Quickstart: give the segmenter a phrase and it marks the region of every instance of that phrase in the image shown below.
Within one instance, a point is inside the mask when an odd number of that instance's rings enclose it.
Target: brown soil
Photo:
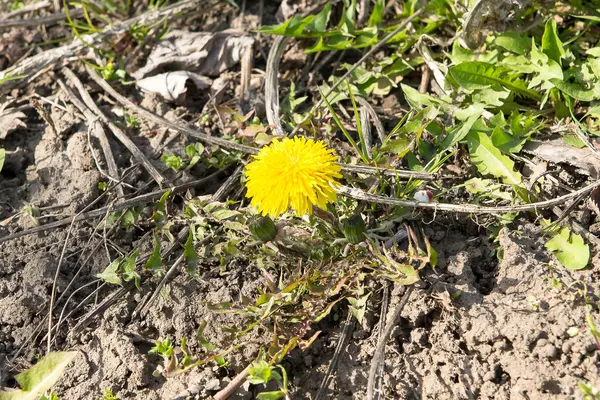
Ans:
[[[578,382],[600,382],[600,351],[586,324],[587,301],[597,303],[599,259],[594,258],[593,269],[569,273],[545,252],[543,238],[533,225],[525,224],[510,233],[504,228],[497,237],[502,253],[500,262],[494,251],[498,246],[477,232],[465,232],[465,224],[456,223],[446,230],[441,224],[425,229],[440,257],[435,271],[427,267],[394,331],[385,355],[384,399],[570,399],[579,396]],[[117,291],[113,285],[92,293],[97,284],[85,288],[111,261],[106,250],[114,253],[142,246],[142,252],[151,250],[151,242],[142,240],[143,229],[122,230],[91,254],[89,245],[104,241],[101,230],[95,233],[95,220],[73,226],[57,283],[57,294],[68,294],[56,307],[68,313],[83,300],[86,304],[64,320],[52,348],[78,350],[76,361],[70,365],[54,390],[65,400],[100,399],[105,387],[123,399],[208,399],[226,385],[252,361],[271,338],[268,328],[259,326],[246,336],[240,348],[226,358],[230,365],[223,369],[211,364],[170,379],[152,374],[163,360],[147,353],[158,339],[169,338],[178,343],[186,336],[192,354],[201,350],[195,333],[203,320],[208,324],[204,333],[209,341],[222,349],[230,344],[222,327],[244,327],[247,321],[239,317],[209,311],[208,303],[239,302],[242,297],[255,301],[264,278],[259,268],[236,264],[223,271],[211,264],[199,267],[200,279],[191,279],[181,270],[143,318],[132,314],[137,305],[149,296],[160,279],[154,278],[140,288],[127,291],[109,309],[89,321],[88,326],[72,337],[65,336],[92,308]],[[68,108],[48,107],[56,132],[31,109],[27,109],[27,127],[11,132],[2,145],[9,153],[0,177],[0,223],[0,237],[79,212],[99,196],[98,183],[101,178],[87,144],[87,125],[61,92],[55,100]],[[69,230],[65,227],[0,243],[0,386],[14,385],[13,375],[30,366],[36,354],[45,352],[45,328],[32,337],[35,327],[44,323],[56,268]],[[295,349],[282,363],[290,377],[290,390],[294,399],[314,398],[340,338],[348,304],[341,303],[305,337],[322,330],[316,341],[306,350]],[[355,329],[333,375],[326,398],[364,399],[370,363],[377,341],[379,285],[365,326]],[[130,135],[146,155],[160,155],[164,143],[152,133],[156,126],[143,122],[140,135]],[[148,94],[139,98],[144,106],[174,121],[187,110],[166,105]],[[227,12],[204,18],[205,29],[217,30],[245,24],[233,18],[235,9],[225,7]],[[6,40],[17,37],[24,43],[41,40],[29,30],[9,29],[0,36],[0,54]],[[48,219],[24,214],[15,219],[7,219],[31,203],[39,207],[56,207],[42,215],[54,214]],[[24,55],[19,44],[0,56],[0,70]],[[232,398],[252,399],[265,388],[245,383]],[[120,169],[132,165],[130,154],[111,138]],[[193,141],[170,134],[169,151],[176,152]],[[127,181],[140,187],[149,178],[137,171]],[[390,309],[398,303],[405,288],[398,286],[392,290]],[[254,5],[247,12],[247,25],[258,26]],[[276,6],[268,3],[266,24],[273,22]],[[50,71],[37,82],[49,85],[54,76]],[[213,193],[222,182],[197,192]],[[393,94],[382,103],[397,105]],[[164,167],[158,157],[152,157],[155,167]],[[292,53],[284,61],[299,64]],[[576,336],[567,333],[573,327],[581,329]],[[67,290],[68,283],[77,274],[74,285]]]

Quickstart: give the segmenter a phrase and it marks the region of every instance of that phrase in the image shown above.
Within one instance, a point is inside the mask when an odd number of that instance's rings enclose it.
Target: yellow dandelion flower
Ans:
[[[251,204],[259,210],[261,214],[276,217],[290,208],[294,209],[298,216],[312,212],[313,204],[324,209],[328,203],[336,200],[335,178],[341,178],[340,167],[336,162],[336,157],[331,150],[326,148],[323,142],[317,142],[301,137],[296,137],[292,139],[286,138],[282,140],[274,139],[270,145],[263,147],[246,168],[246,177],[247,197],[251,198]]]

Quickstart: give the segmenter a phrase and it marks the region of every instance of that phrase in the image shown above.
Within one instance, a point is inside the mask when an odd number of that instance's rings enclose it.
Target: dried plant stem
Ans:
[[[578,190],[562,196],[553,199],[526,204],[510,206],[495,206],[461,205],[442,203],[428,203],[370,194],[359,189],[343,186],[338,189],[338,194],[355,199],[373,203],[393,205],[418,209],[429,209],[439,211],[443,211],[472,214],[495,214],[513,212],[535,211],[548,208],[565,203],[570,200],[589,193],[597,187],[600,187],[600,180],[593,183]]]
[[[167,189],[164,189],[138,196],[134,198],[115,203],[110,206],[103,207],[95,210],[84,212],[68,218],[43,225],[26,230],[2,237],[0,237],[0,244],[4,242],[32,234],[69,225],[72,223],[102,216],[109,210],[114,211],[122,210],[134,206],[147,203],[158,200],[167,190],[171,190],[174,193],[180,193],[192,188],[205,186],[225,176],[229,170],[220,170],[205,178],[189,182]],[[95,200],[95,202],[103,196],[102,195]]]
[[[319,400],[324,398],[327,388],[329,384],[331,375],[337,366],[338,361],[341,354],[346,344],[348,339],[354,328],[355,322],[352,313],[348,313],[343,330],[337,345],[333,356],[329,364],[318,391],[315,397],[315,400]]]
[[[131,153],[137,161],[141,163],[146,170],[160,186],[165,182],[165,178],[162,175],[153,165],[144,154],[126,134],[106,117],[106,116],[97,106],[91,98],[75,74],[69,68],[63,68],[62,71],[73,84],[77,87],[79,92],[87,107],[95,114],[95,118],[100,119],[112,131],[115,136]],[[75,96],[71,96],[73,100]],[[61,82],[59,79],[59,85]]]
[[[376,377],[381,363],[384,362],[385,351],[385,347],[393,329],[395,327],[403,309],[407,303],[410,296],[415,286],[413,285],[407,287],[405,292],[400,302],[394,311],[382,334],[379,339],[371,364],[369,375],[367,390],[367,400],[373,400]]]
[[[287,135],[281,124],[279,116],[279,104],[278,81],[278,72],[279,64],[287,39],[285,36],[277,36],[274,41],[270,50],[267,62],[265,78],[265,102],[267,118],[270,125],[273,126],[279,135]]]
[[[243,371],[236,376],[225,388],[220,391],[214,396],[214,400],[225,400],[235,393],[239,387],[241,387],[246,380],[249,374],[249,367],[246,367]]]

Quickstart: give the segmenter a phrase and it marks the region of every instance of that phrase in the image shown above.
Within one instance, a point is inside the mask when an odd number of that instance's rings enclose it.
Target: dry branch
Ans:
[[[107,27],[100,32],[95,34],[82,36],[86,42],[86,44],[79,39],[75,39],[73,43],[48,50],[34,56],[25,59],[5,71],[0,72],[0,79],[9,75],[15,76],[24,75],[30,78],[42,70],[47,67],[56,68],[64,60],[74,56],[90,46],[95,46],[100,44],[110,37],[128,31],[134,24],[145,25],[153,25],[161,20],[173,18],[178,14],[188,12],[197,9],[199,3],[204,0],[186,0],[164,8],[158,9]],[[10,80],[3,83],[0,87],[0,94],[5,93],[14,88],[28,82],[28,80]]]

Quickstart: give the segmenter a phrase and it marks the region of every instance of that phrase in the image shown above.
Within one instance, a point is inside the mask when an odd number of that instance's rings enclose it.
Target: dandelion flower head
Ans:
[[[318,142],[302,137],[295,137],[281,140],[275,139],[267,146],[263,147],[246,168],[246,177],[247,197],[251,198],[251,204],[259,210],[261,214],[276,217],[285,212],[291,207],[298,216],[312,212],[313,204],[324,209],[329,202],[334,202],[336,198],[335,179],[341,177],[340,172],[341,168],[336,162],[337,158],[330,149],[327,149],[323,142]]]

